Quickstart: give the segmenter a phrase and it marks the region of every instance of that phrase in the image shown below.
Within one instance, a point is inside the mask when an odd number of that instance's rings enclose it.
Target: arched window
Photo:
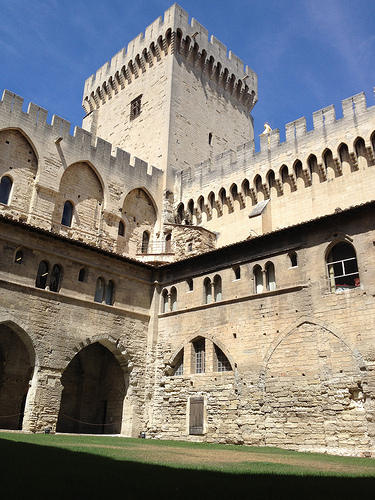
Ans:
[[[47,279],[49,271],[49,266],[47,262],[42,260],[39,264],[38,269],[35,286],[38,288],[45,289],[47,281]]]
[[[68,201],[65,201],[64,205],[62,218],[61,223],[63,225],[71,228],[73,216],[73,206],[72,202]]]
[[[109,280],[107,285],[105,288],[105,304],[110,305],[114,304],[113,303],[114,288],[114,284],[112,280]]]
[[[221,301],[222,299],[222,281],[220,276],[218,275],[216,275],[214,279],[214,298],[215,302]]]
[[[104,282],[103,278],[100,277],[97,279],[95,292],[94,299],[95,302],[102,303],[104,295]]]
[[[201,338],[193,342],[194,351],[195,355],[195,373],[204,373],[205,371],[205,338]]]
[[[228,359],[221,349],[216,345],[215,344],[215,348],[217,371],[220,372],[231,371],[232,369],[231,365]]]
[[[275,271],[274,264],[270,262],[266,266],[266,283],[267,289],[268,291],[272,291],[276,289],[275,275]]]
[[[50,282],[50,291],[57,292],[59,292],[61,279],[62,271],[61,267],[59,265],[55,264],[52,269],[51,273]]]
[[[171,300],[171,309],[172,311],[176,311],[177,309],[177,291],[175,287],[172,287],[170,292]]]
[[[204,281],[204,303],[207,304],[211,303],[212,298],[211,283],[210,279],[208,278],[207,277]]]
[[[148,253],[149,245],[149,239],[150,237],[148,232],[146,231],[144,231],[142,237],[142,254],[146,254]]]
[[[290,251],[289,256],[291,267],[297,267],[298,265],[298,261],[296,252],[291,252]]]
[[[169,304],[168,291],[166,290],[165,289],[162,293],[162,313],[167,313],[169,310]]]
[[[177,213],[176,221],[178,224],[182,224],[184,220],[185,216],[184,204],[182,203],[178,206]]]
[[[23,259],[24,255],[22,250],[17,250],[17,253],[16,251],[14,262],[18,264],[22,264],[21,263]]]
[[[86,275],[87,273],[85,268],[83,267],[79,270],[78,281],[83,282],[87,281],[86,280]]]
[[[118,229],[118,235],[120,236],[124,236],[125,234],[125,226],[123,222],[123,221],[120,220],[119,222]]]
[[[12,179],[8,176],[4,176],[1,178],[0,187],[0,203],[7,205],[8,205],[10,196],[11,190],[13,183]]]
[[[240,266],[236,266],[238,267],[233,268],[235,280],[237,280],[241,279],[241,270]]]
[[[178,376],[183,375],[183,366],[184,356],[184,352],[183,348],[177,357],[177,358],[173,375]]]
[[[254,285],[255,293],[259,293],[263,292],[263,275],[262,270],[260,266],[256,266],[253,271],[254,279]]]
[[[360,281],[356,255],[354,247],[350,244],[345,242],[340,242],[335,245],[328,254],[327,261],[327,265],[330,287],[331,291],[340,291],[355,288],[360,286]]]
[[[190,278],[187,280],[188,290],[189,292],[193,291],[193,280],[194,279]]]
[[[171,253],[172,251],[172,237],[171,233],[169,233],[166,235],[165,242],[165,252],[167,253]]]

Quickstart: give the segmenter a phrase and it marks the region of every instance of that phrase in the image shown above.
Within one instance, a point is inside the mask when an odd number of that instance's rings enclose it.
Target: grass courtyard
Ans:
[[[0,432],[0,499],[7,499],[127,499],[223,499],[235,498],[248,499],[357,499],[364,495],[368,498],[375,498],[375,459],[340,457],[309,453],[301,453],[271,448],[259,448],[243,446],[216,445],[102,436],[25,434],[13,432]]]

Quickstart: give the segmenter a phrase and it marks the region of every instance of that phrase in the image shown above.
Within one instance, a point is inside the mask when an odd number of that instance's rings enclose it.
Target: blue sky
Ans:
[[[263,131],[263,124],[266,120],[284,136],[285,124],[303,116],[307,118],[308,129],[312,129],[312,112],[331,104],[335,105],[337,118],[342,117],[341,100],[363,91],[366,95],[368,106],[374,105],[373,88],[375,84],[375,2],[371,0],[237,0],[180,0],[179,4],[199,22],[258,74],[258,89],[259,99],[253,111],[256,137]],[[159,0],[63,0],[2,0],[0,30],[0,96],[5,88],[25,98],[25,110],[31,101],[49,110],[49,122],[55,113],[72,122],[72,126],[80,125],[84,114],[81,104],[84,81],[167,9],[174,2]]]

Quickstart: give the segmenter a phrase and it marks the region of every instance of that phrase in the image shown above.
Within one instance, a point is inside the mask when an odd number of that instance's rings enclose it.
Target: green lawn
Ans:
[[[28,434],[0,432],[0,499],[7,499],[134,499],[195,499],[260,499],[357,499],[365,495],[369,499],[375,497],[375,459],[339,457],[309,453],[300,453],[271,448],[259,448],[240,446],[200,444],[166,441],[133,439],[102,436],[83,436]]]

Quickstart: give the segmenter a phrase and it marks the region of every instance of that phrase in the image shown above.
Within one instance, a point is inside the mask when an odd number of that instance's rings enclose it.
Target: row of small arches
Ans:
[[[254,293],[261,293],[265,290],[272,291],[276,289],[275,265],[271,262],[267,262],[263,270],[260,265],[255,265],[253,269]],[[212,279],[208,277],[203,281],[203,304],[209,304],[215,302],[220,302],[222,299],[222,277],[217,273]],[[163,289],[161,295],[161,312],[166,313],[172,311],[177,311],[177,290],[174,285],[169,289]],[[297,254],[292,251],[289,255],[291,263],[291,267],[297,267]],[[234,266],[233,271],[235,280],[241,279],[241,266]],[[192,278],[189,278],[186,283],[187,285],[187,292],[192,292],[194,289],[194,283]]]
[[[208,219],[212,217],[213,209],[216,209],[218,217],[222,215],[225,204],[230,212],[234,211],[234,205],[237,201],[241,209],[246,208],[246,199],[250,198],[253,205],[260,201],[271,198],[272,189],[278,197],[283,195],[287,187],[291,191],[310,186],[315,182],[314,178],[320,183],[326,181],[330,175],[337,177],[342,176],[345,165],[352,172],[359,170],[360,166],[367,167],[375,164],[374,152],[375,148],[375,131],[371,136],[371,146],[367,148],[363,137],[357,137],[353,144],[355,153],[350,153],[347,144],[341,143],[337,150],[338,157],[334,157],[331,149],[326,148],[321,156],[321,164],[315,154],[310,154],[304,167],[300,159],[296,159],[291,169],[284,163],[279,169],[277,175],[273,169],[268,170],[264,180],[260,174],[256,174],[251,182],[247,179],[243,180],[239,186],[234,182],[227,191],[223,186],[216,195],[212,190],[205,198],[202,194],[195,202],[192,198],[185,205],[182,201],[177,207],[175,220],[178,224],[185,223],[201,222],[202,214],[206,213]]]
[[[37,274],[35,282],[35,288],[46,289],[50,291],[59,293],[63,276],[63,267],[59,264],[55,264],[51,267],[48,261],[42,260],[38,266]],[[100,303],[104,303],[107,305],[113,305],[115,287],[114,283],[111,279],[106,283],[103,277],[98,277],[97,279],[94,297],[94,301]],[[87,269],[83,267],[79,269],[78,280],[80,282],[85,282],[87,279]],[[15,263],[19,264],[22,262],[24,255],[22,250],[18,250],[15,255]]]

